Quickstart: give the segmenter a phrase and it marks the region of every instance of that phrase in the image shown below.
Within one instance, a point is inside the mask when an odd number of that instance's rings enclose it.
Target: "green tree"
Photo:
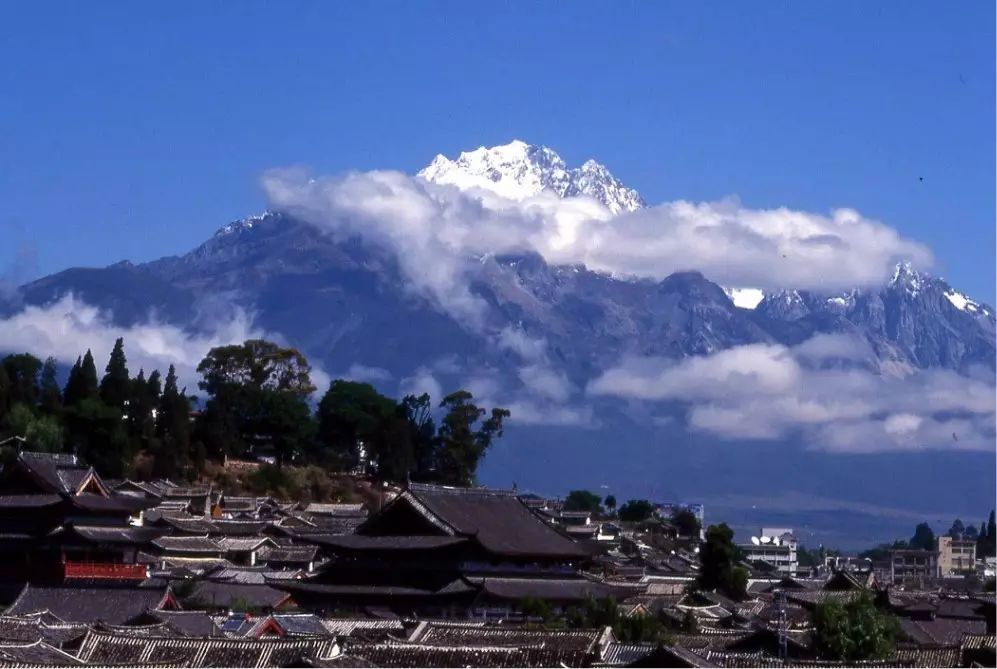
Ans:
[[[438,441],[436,437],[436,428],[432,415],[432,403],[429,395],[424,392],[421,396],[409,395],[405,396],[400,403],[401,408],[408,426],[412,451],[413,465],[412,478],[417,481],[430,482],[436,480],[438,453]]]
[[[97,398],[99,393],[96,369],[91,351],[88,349],[86,353],[82,358],[78,358],[76,363],[71,370],[64,393],[64,405],[73,406],[85,400]]]
[[[315,388],[310,379],[310,367],[304,356],[294,348],[283,348],[274,343],[263,340],[248,340],[242,344],[212,348],[198,366],[197,371],[203,376],[198,386],[211,395],[197,436],[215,455],[254,453],[271,448],[280,463],[291,454],[285,451],[290,445],[304,443],[313,430],[311,419],[292,425],[292,418],[300,415],[300,411]],[[290,412],[289,416],[275,415],[273,411]],[[295,434],[283,433],[290,426]]]
[[[648,500],[629,500],[620,507],[618,512],[618,516],[621,521],[636,522],[640,522],[648,519],[652,516],[654,507]]]
[[[899,624],[894,616],[879,611],[868,593],[863,592],[857,597],[843,604],[839,600],[827,599],[818,605],[813,615],[814,635],[814,647],[821,658],[847,663],[883,659],[891,655],[895,647],[895,641],[900,635]]]
[[[615,510],[617,506],[617,501],[614,495],[609,495],[605,498],[604,502],[606,509],[612,514]]]
[[[11,403],[20,403],[33,410],[37,406],[39,399],[39,373],[42,367],[42,361],[28,353],[9,355],[2,360],[9,382]]]
[[[502,408],[493,408],[488,418],[481,420],[488,412],[472,403],[473,395],[463,389],[445,397],[439,406],[447,411],[441,422],[438,433],[439,445],[438,464],[441,483],[463,487],[473,484],[478,465],[496,437],[502,437],[503,419],[510,417],[510,412]]]
[[[123,338],[118,337],[116,340],[111,352],[108,363],[105,369],[105,374],[100,383],[99,390],[101,399],[106,405],[123,410],[131,394],[131,384],[129,372],[123,346]]]
[[[566,511],[585,511],[595,513],[600,512],[602,499],[597,495],[586,490],[572,490],[568,494],[564,502],[563,509]]]
[[[704,590],[721,590],[733,599],[742,600],[746,593],[747,573],[744,569],[736,566],[737,549],[733,541],[733,531],[726,524],[712,525],[707,529],[706,538],[700,549],[700,572],[697,584]]]
[[[40,407],[43,412],[52,415],[58,414],[62,407],[62,398],[57,379],[57,363],[53,357],[48,357],[45,362],[42,368],[40,380]]]
[[[926,523],[921,523],[916,526],[914,534],[908,545],[913,549],[933,550],[935,547],[935,536],[930,526]]]
[[[977,538],[977,557],[987,557],[987,553],[989,545],[989,539],[987,531],[987,525],[981,521],[979,532]]]
[[[680,509],[671,516],[671,522],[677,527],[680,536],[686,536],[693,537],[698,536],[701,528],[700,523],[696,515],[690,509]]]
[[[155,423],[155,434],[157,438],[155,455],[156,459],[154,471],[156,475],[168,478],[176,477],[191,465],[190,440],[191,436],[190,417],[190,401],[179,387],[175,366],[171,364],[164,383],[162,393],[158,396],[157,416]],[[157,388],[159,381],[157,372],[153,372],[146,384],[146,396],[150,402],[154,401],[153,394]]]
[[[332,381],[328,389],[321,399],[317,408],[319,442],[323,451],[323,461],[348,468],[356,465],[359,453],[359,444],[363,443],[371,449],[388,420],[396,412],[396,403],[391,399],[382,395],[370,384],[339,379]]]
[[[53,453],[62,452],[64,444],[64,435],[62,426],[59,420],[51,415],[42,415],[34,418],[29,424],[24,435],[30,448],[35,451]]]

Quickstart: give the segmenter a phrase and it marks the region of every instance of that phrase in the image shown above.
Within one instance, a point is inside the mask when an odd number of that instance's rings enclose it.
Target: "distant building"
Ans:
[[[750,543],[739,545],[746,561],[750,563],[758,562],[770,565],[778,572],[789,575],[795,575],[799,567],[797,551],[798,542],[791,528],[761,528],[759,536],[753,537]]]
[[[938,554],[938,567],[940,576],[945,576],[974,573],[976,566],[976,540],[957,539],[947,536],[941,536],[936,539],[936,546]]]
[[[938,552],[924,549],[896,549],[890,551],[890,581],[895,584],[912,584],[923,583],[925,579],[929,579],[937,577],[939,573]]]

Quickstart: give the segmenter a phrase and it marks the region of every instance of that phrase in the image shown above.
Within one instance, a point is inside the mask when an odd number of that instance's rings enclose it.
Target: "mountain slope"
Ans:
[[[969,375],[978,367],[995,370],[995,321],[993,308],[959,293],[946,282],[901,265],[886,285],[832,294],[787,290],[743,301],[698,272],[679,272],[660,281],[622,279],[574,265],[554,266],[537,253],[487,254],[468,259],[466,278],[471,293],[486,304],[481,326],[473,328],[412,288],[392,251],[357,236],[336,238],[285,213],[271,212],[228,224],[191,252],[138,265],[123,263],[100,269],[71,269],[22,286],[19,302],[5,306],[8,315],[26,305],[45,305],[70,292],[110,312],[119,324],[143,323],[150,315],[198,331],[222,303],[238,305],[253,313],[258,326],[300,347],[316,365],[333,375],[344,375],[356,366],[376,369],[380,390],[393,394],[412,388],[412,379],[431,375],[445,391],[464,384],[491,402],[516,402],[508,435],[486,462],[485,481],[506,485],[511,481],[555,492],[567,487],[614,485],[618,495],[722,499],[731,492],[766,495],[770,475],[809,494],[889,506],[889,496],[924,510],[971,510],[992,495],[992,454],[938,452],[849,455],[815,453],[798,435],[770,441],[721,439],[685,425],[683,413],[668,405],[650,408],[622,399],[586,396],[586,384],[628,356],[650,360],[687,360],[751,345],[795,346],[822,334],[848,334],[869,345],[855,365],[872,373],[902,377],[914,370],[949,370]],[[571,169],[550,149],[517,143],[469,152],[454,160],[438,157],[419,175],[428,180],[469,188],[487,188],[516,199],[542,194],[591,196],[616,212],[637,211],[644,201],[595,162]],[[947,506],[942,492],[925,493],[938,477],[965,482],[964,502]],[[867,490],[878,479],[884,487]]]

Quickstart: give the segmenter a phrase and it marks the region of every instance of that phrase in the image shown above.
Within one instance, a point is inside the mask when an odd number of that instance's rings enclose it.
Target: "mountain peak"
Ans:
[[[626,211],[635,211],[646,206],[637,192],[627,187],[612,175],[604,165],[590,159],[578,168],[568,168],[565,162],[553,149],[540,145],[533,145],[517,139],[503,145],[463,152],[454,161],[440,154],[417,175],[433,183],[450,184],[462,189],[483,188],[507,198],[521,200],[548,191],[560,197],[587,196],[600,201],[614,214]]]

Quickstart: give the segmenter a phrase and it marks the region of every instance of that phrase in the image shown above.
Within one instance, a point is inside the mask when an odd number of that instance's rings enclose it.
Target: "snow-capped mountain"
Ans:
[[[634,211],[647,206],[639,194],[615,178],[606,167],[591,159],[576,168],[569,168],[556,152],[546,147],[515,140],[509,144],[463,152],[454,161],[441,154],[436,156],[428,166],[419,172],[418,176],[435,183],[454,185],[462,189],[482,188],[511,199],[521,200],[545,192],[553,193],[559,197],[588,196],[600,201],[614,214],[626,211]]]
[[[271,211],[230,223],[189,253],[142,264],[120,263],[105,268],[73,268],[22,286],[14,301],[0,304],[6,314],[50,303],[69,293],[113,316],[118,325],[146,324],[150,318],[196,330],[223,305],[236,304],[254,315],[254,325],[300,348],[314,365],[333,375],[372,381],[392,396],[416,390],[408,382],[430,376],[443,392],[466,386],[484,403],[515,402],[509,434],[488,457],[488,483],[529,482],[553,491],[606,483],[642,495],[665,495],[691,499],[734,492],[771,496],[771,480],[791,481],[807,490],[831,489],[842,498],[889,506],[924,503],[925,491],[975,489],[978,497],[992,499],[993,484],[980,473],[993,470],[992,461],[967,466],[947,452],[921,454],[909,451],[854,461],[808,449],[795,437],[768,446],[748,439],[735,446],[683,425],[680,414],[649,414],[639,405],[587,396],[587,383],[629,355],[674,363],[751,344],[795,346],[822,334],[847,334],[860,340],[861,361],[842,363],[885,374],[923,370],[970,375],[996,368],[994,308],[971,299],[942,280],[901,265],[885,285],[825,295],[801,290],[763,291],[751,287],[723,288],[698,272],[678,272],[660,281],[624,279],[574,266],[553,265],[536,253],[476,255],[465,278],[469,292],[486,306],[478,332],[410,288],[395,250],[359,235],[335,237],[283,211]],[[618,213],[645,206],[638,195],[593,161],[571,170],[552,150],[515,141],[507,146],[468,152],[453,160],[438,156],[420,175],[427,180],[469,188],[487,188],[518,199],[548,191],[559,196],[590,195]],[[576,423],[575,400],[591,405],[594,421]],[[528,407],[517,399],[548,393]],[[947,497],[929,502],[943,509]]]

